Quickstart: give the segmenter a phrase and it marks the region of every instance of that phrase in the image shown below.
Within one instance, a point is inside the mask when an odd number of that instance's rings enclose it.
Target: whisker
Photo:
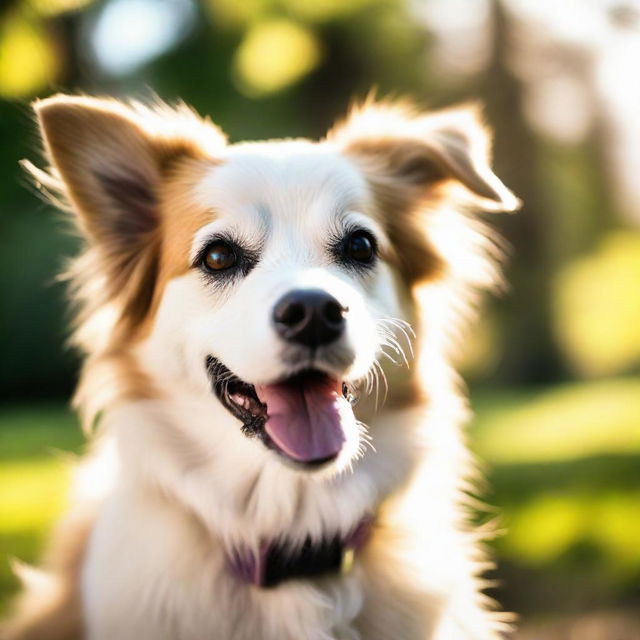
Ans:
[[[372,390],[372,375],[371,371],[367,371],[367,373],[365,377],[365,390],[366,396],[370,394]]]
[[[400,366],[401,363],[396,360],[388,353],[382,349],[380,351],[380,355],[385,357],[392,362],[395,366]]]
[[[361,440],[364,445],[369,447],[374,453],[376,450],[373,444],[371,435],[370,434],[367,425],[361,421],[357,421],[357,425],[359,429],[359,433]]]
[[[398,318],[388,317],[383,317],[378,320],[377,324],[381,337],[381,347],[387,346],[392,349],[395,353],[401,357],[405,365],[409,367],[409,362],[404,349],[392,328],[397,331],[407,344],[411,358],[414,358],[414,352],[412,338],[416,337],[415,332],[409,323]],[[387,357],[393,361],[387,353]],[[385,349],[380,349],[383,353]]]
[[[365,455],[367,448],[370,448],[374,453],[376,450],[372,443],[372,439],[365,424],[361,421],[357,421],[356,424],[358,428],[359,436],[359,442],[357,450],[352,461],[349,463],[351,468],[352,463],[360,459]]]
[[[378,370],[376,367],[378,364],[377,360],[374,360],[372,371],[373,375],[373,379],[375,384],[375,411],[378,412],[379,400],[379,379]]]
[[[378,360],[374,360],[374,369],[372,369],[376,371],[376,379],[377,383],[376,388],[376,400],[375,407],[377,412],[379,409],[378,394],[379,392],[380,378],[384,384],[384,395],[382,404],[384,405],[386,401],[388,394],[388,384],[385,373],[381,365]]]

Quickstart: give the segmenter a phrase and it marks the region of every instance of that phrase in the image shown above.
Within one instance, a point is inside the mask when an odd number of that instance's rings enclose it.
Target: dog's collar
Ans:
[[[228,557],[228,562],[231,572],[242,581],[255,586],[266,588],[274,587],[286,580],[312,578],[332,573],[344,573],[350,570],[356,552],[363,547],[371,532],[373,519],[368,516],[361,520],[346,537],[336,536],[315,541],[308,537],[301,546],[294,547],[286,542],[266,542],[261,544],[258,552],[234,550]]]

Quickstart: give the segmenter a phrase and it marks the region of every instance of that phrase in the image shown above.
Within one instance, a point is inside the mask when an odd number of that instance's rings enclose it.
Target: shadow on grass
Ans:
[[[490,480],[494,487],[493,495],[498,499],[501,505],[509,505],[546,493],[562,490],[575,492],[579,494],[600,494],[611,491],[626,492],[633,488],[640,489],[640,454],[610,454],[553,462],[505,464],[496,465],[490,472]]]

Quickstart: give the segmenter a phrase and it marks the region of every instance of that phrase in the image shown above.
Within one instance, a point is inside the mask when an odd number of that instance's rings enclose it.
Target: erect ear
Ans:
[[[59,174],[72,205],[80,217],[80,224],[90,240],[98,244],[106,242],[130,246],[155,229],[158,219],[158,190],[164,172],[178,159],[185,156],[202,157],[214,147],[224,144],[224,139],[217,129],[201,120],[185,107],[174,110],[162,106],[155,110],[138,105],[130,107],[114,100],[59,95],[34,103],[47,153],[53,167]]]
[[[151,108],[136,104],[129,106],[114,100],[59,95],[34,103],[44,141],[45,150],[51,165],[49,174],[26,162],[26,167],[45,188],[61,194],[75,212],[78,225],[88,240],[89,250],[81,262],[76,263],[76,269],[99,273],[100,285],[93,287],[90,307],[118,300],[119,317],[134,325],[142,319],[149,308],[153,293],[158,261],[161,186],[168,173],[179,162],[187,159],[211,161],[226,141],[217,128],[182,105],[174,109],[161,104]],[[89,276],[76,278],[89,283]]]
[[[513,211],[519,208],[520,202],[492,171],[490,165],[490,137],[480,118],[479,108],[472,106],[465,106],[434,113],[420,114],[411,105],[403,103],[369,103],[359,108],[355,108],[345,122],[331,131],[328,138],[340,146],[343,152],[357,160],[363,168],[368,178],[388,189],[403,190],[408,198],[419,197],[443,182],[454,180],[465,186],[482,208],[499,211]]]

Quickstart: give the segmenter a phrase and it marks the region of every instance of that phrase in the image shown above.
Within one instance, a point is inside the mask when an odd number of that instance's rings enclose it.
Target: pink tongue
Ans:
[[[342,395],[342,383],[326,379],[319,380],[304,380],[297,384],[280,384],[255,387],[261,401],[267,405],[268,416],[265,426],[265,430],[277,447],[285,454],[296,461],[305,462],[318,461],[334,457],[339,453],[345,440],[342,422],[350,416],[353,421],[353,414],[350,404]]]

